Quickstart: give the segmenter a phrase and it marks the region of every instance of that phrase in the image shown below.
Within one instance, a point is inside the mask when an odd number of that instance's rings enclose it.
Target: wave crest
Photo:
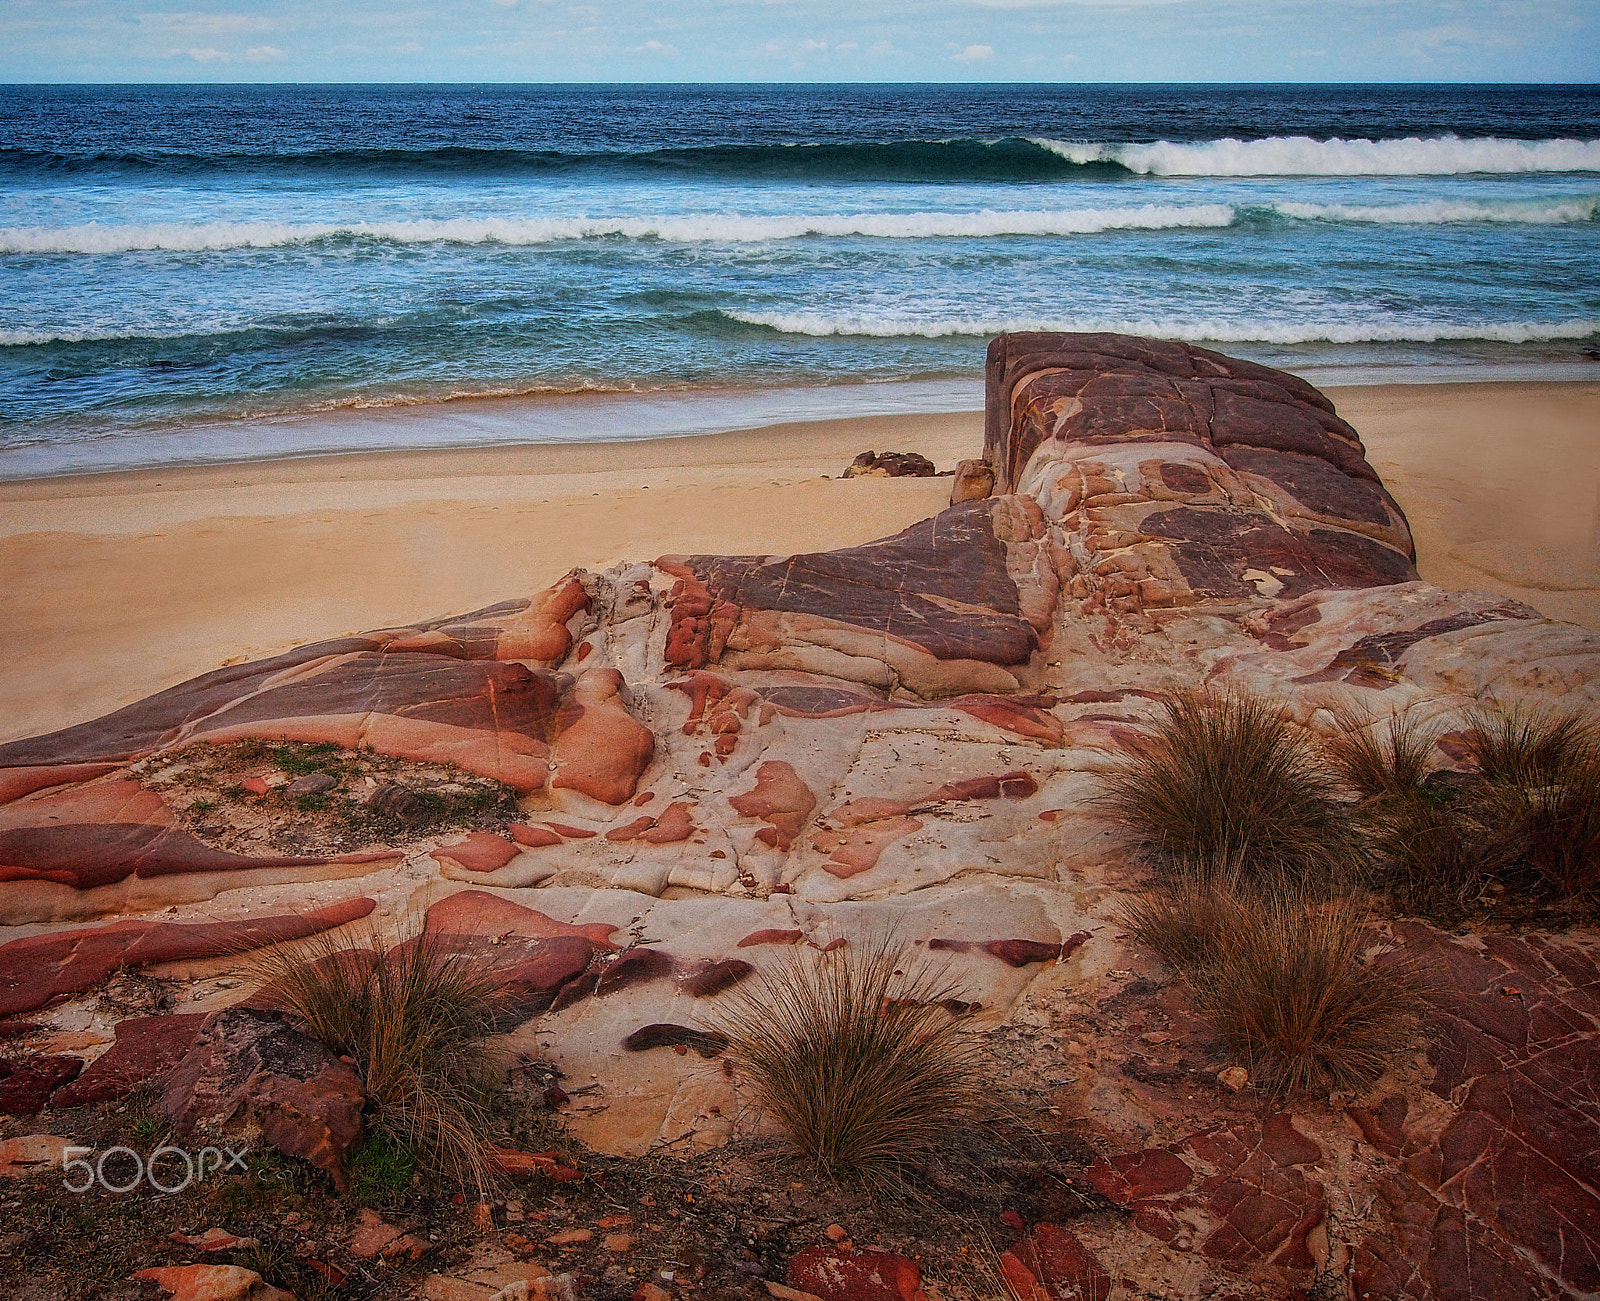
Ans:
[[[1324,140],[1300,136],[1244,140],[1230,138],[1201,142],[1159,141],[1147,144],[1114,144],[1034,139],[1036,143],[1078,166],[1114,163],[1138,174],[1173,176],[1362,175],[1384,176],[1545,173],[1600,171],[1600,140],[1554,139],[1531,141],[1490,137],[1470,139],[1448,136],[1432,138]]]
[[[820,313],[816,312],[734,313],[722,313],[734,321],[781,332],[816,337],[987,337],[1006,332],[1041,331],[1120,333],[1205,343],[1337,343],[1428,343],[1448,341],[1483,341],[1521,343],[1588,339],[1600,333],[1600,320],[1576,319],[1558,322],[1493,322],[1444,325],[1382,321],[1267,321],[1207,319],[950,315],[927,317],[885,312]]]

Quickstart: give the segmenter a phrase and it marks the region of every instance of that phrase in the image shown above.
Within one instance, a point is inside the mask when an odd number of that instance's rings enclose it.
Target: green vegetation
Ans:
[[[953,1127],[974,1114],[976,1105],[974,1048],[962,1034],[964,1014],[952,1014],[944,1004],[959,995],[928,968],[907,974],[897,965],[899,946],[882,938],[857,951],[849,946],[821,956],[802,949],[735,990],[716,1027],[729,1037],[728,1059],[751,1081],[761,1106],[782,1125],[795,1147],[829,1174],[882,1176],[926,1153]]]
[[[378,1132],[367,1137],[353,1157],[350,1167],[353,1195],[364,1204],[394,1197],[402,1193],[411,1182],[417,1171],[417,1162],[413,1153],[388,1133]]]

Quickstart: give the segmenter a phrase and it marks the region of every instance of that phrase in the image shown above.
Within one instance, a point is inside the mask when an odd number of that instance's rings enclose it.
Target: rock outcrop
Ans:
[[[1038,1044],[1009,1064],[1010,1079],[1072,1078],[1053,1094],[1104,1146],[1092,1185],[1129,1215],[1065,1228],[1041,1212],[1003,1256],[1002,1271],[1018,1296],[1099,1295],[1119,1276],[1175,1298],[1285,1292],[1337,1274],[1377,1297],[1469,1296],[1479,1267],[1533,1297],[1593,1294],[1600,1208],[1588,1167],[1600,1146],[1591,1067],[1600,1051],[1593,934],[1472,942],[1411,936],[1460,999],[1433,1049],[1356,1107],[1279,1117],[1222,1087],[1202,1029],[1125,978],[1149,964],[1114,919],[1127,878],[1114,837],[1089,806],[1097,776],[1153,716],[1160,691],[1209,685],[1261,693],[1314,730],[1338,707],[1452,727],[1483,692],[1516,702],[1600,707],[1600,638],[1489,594],[1444,592],[1418,579],[1407,521],[1326,398],[1295,377],[1184,345],[1106,335],[1007,335],[991,347],[984,466],[965,465],[951,508],[888,539],[839,551],[787,557],[680,555],[569,576],[545,592],[460,616],[328,642],[212,672],[97,721],[0,747],[0,1016],[82,996],[120,965],[183,979],[212,975],[242,949],[351,924],[370,912],[494,952],[510,977],[507,1016],[530,1018],[513,1039],[599,1090],[573,1130],[612,1152],[719,1143],[741,1109],[707,1020],[715,1001],[770,963],[887,931],[946,971],[996,1042],[1030,1028],[1104,1047],[1103,1060],[1047,1063]],[[427,802],[394,779],[366,799],[334,786],[301,798],[391,811],[394,842],[343,853],[272,856],[220,848],[217,825],[172,808],[144,764],[247,738],[318,743],[501,782],[517,796],[516,817],[463,833],[428,832]],[[843,1249],[822,1251],[797,1289],[857,1270],[903,1298],[921,1285]],[[141,1029],[64,1090],[120,1087]],[[169,1024],[148,1058],[174,1089]],[[1136,1039],[1160,1023],[1166,1038],[1131,1055],[1106,1026]]]

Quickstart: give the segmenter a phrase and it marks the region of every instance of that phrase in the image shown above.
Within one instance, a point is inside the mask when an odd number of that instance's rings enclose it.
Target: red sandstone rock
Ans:
[[[921,1286],[920,1271],[912,1261],[893,1253],[872,1249],[857,1252],[847,1246],[819,1245],[804,1250],[790,1260],[786,1271],[789,1285],[826,1301],[927,1301]]]
[[[691,805],[683,802],[673,802],[655,821],[654,826],[641,833],[639,839],[647,843],[658,844],[677,843],[688,839],[696,829],[691,818]]]
[[[813,848],[830,855],[823,868],[833,875],[845,880],[875,867],[880,856],[893,843],[920,830],[924,824],[916,818],[902,817],[861,827],[847,833],[823,831],[812,835]]]
[[[815,796],[789,763],[781,761],[770,761],[761,764],[756,773],[756,784],[750,791],[729,797],[729,804],[742,816],[761,819],[769,823],[777,833],[771,841],[777,849],[787,850],[816,805]]]
[[[341,1192],[349,1190],[346,1157],[361,1139],[364,1093],[354,1070],[319,1043],[274,1017],[239,1007],[210,1015],[196,1037],[194,1046],[169,1076],[158,1108],[180,1135],[206,1134],[243,1122],[258,1125],[262,1140],[287,1155],[304,1159],[328,1173]]]
[[[620,673],[613,669],[591,669],[579,677],[569,699],[576,716],[563,731],[556,747],[557,772],[550,785],[559,788],[571,789],[611,805],[624,804],[635,795],[638,779],[650,762],[654,752],[654,735],[628,713],[620,694],[625,684]]]
[[[441,846],[432,851],[430,856],[441,862],[449,860],[464,870],[475,872],[492,872],[504,866],[516,857],[518,851],[515,845],[498,835],[482,831],[468,833],[464,840],[448,845]]]
[[[16,1058],[0,1057],[0,1114],[23,1117],[35,1115],[44,1108],[54,1090],[77,1076],[84,1066],[83,1059],[69,1056],[34,1054]]]
[[[532,848],[553,846],[563,843],[562,836],[551,828],[514,823],[508,828],[517,844]]]
[[[152,1280],[171,1301],[294,1301],[292,1294],[269,1285],[255,1272],[238,1266],[197,1264],[193,1265],[160,1267],[138,1271],[133,1278]]]
[[[132,780],[98,782],[0,808],[0,881],[51,881],[81,889],[113,884],[134,875],[143,879],[179,874],[387,861],[401,856],[395,851],[311,857],[249,857],[215,850],[175,824],[173,816],[160,797]]]
[[[603,995],[638,984],[670,976],[676,967],[670,956],[652,948],[640,947],[625,951],[603,969],[596,986],[596,992]]]
[[[708,997],[720,993],[738,983],[754,972],[752,963],[737,959],[724,959],[719,961],[710,961],[698,964],[679,977],[680,988],[695,997]]]
[[[656,825],[656,818],[644,816],[613,828],[605,833],[605,838],[612,842],[626,842],[638,839],[642,834]]]
[[[791,945],[803,942],[805,933],[800,930],[778,929],[762,929],[751,933],[738,941],[736,947],[748,947],[768,944]]]
[[[1080,1298],[1084,1301],[1106,1301],[1111,1289],[1111,1277],[1069,1229],[1041,1222],[1032,1233],[1000,1257],[1001,1277],[1017,1301],[1055,1301],[1068,1297]]]
[[[132,921],[36,935],[0,945],[0,1016],[41,1008],[57,995],[78,993],[99,983],[120,967],[136,967],[188,958],[222,956],[309,936],[367,916],[375,906],[371,899],[354,898],[300,915],[291,914],[245,921],[190,924]]]
[[[121,1099],[141,1086],[160,1083],[188,1053],[207,1014],[195,1013],[127,1018],[115,1026],[115,1043],[72,1082],[61,1086],[52,1096],[52,1105],[59,1108]]]
[[[583,939],[600,948],[615,948],[609,937],[618,927],[602,923],[569,924],[557,921],[542,913],[480,890],[462,890],[441,899],[429,908],[425,924],[427,931],[450,935],[498,936],[510,934],[531,938],[571,936]]]
[[[703,1058],[709,1059],[720,1055],[728,1046],[728,1037],[720,1032],[707,1032],[672,1024],[658,1023],[645,1026],[631,1033],[623,1042],[624,1050],[631,1052],[639,1052],[661,1047],[689,1048]]]
[[[580,1172],[562,1164],[553,1152],[525,1153],[508,1149],[495,1148],[490,1150],[489,1159],[491,1166],[500,1172],[515,1177],[534,1173],[541,1174],[555,1182],[569,1182],[583,1177]]]
[[[90,764],[52,764],[10,767],[0,767],[0,806],[41,790],[89,781],[114,771],[119,766],[114,763],[94,763]]]

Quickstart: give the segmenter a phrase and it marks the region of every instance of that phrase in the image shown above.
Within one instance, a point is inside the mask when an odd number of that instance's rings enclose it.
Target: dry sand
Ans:
[[[0,741],[88,719],[218,665],[263,656],[304,641],[466,610],[538,590],[568,570],[675,552],[785,553],[858,544],[896,531],[944,507],[951,480],[832,479],[863,449],[921,451],[943,468],[982,451],[980,413],[827,421],[650,442],[382,453],[0,483]],[[1600,384],[1496,384],[1339,388],[1329,393],[1367,442],[1371,459],[1413,521],[1423,577],[1449,587],[1481,588],[1517,597],[1553,616],[1600,629]]]

